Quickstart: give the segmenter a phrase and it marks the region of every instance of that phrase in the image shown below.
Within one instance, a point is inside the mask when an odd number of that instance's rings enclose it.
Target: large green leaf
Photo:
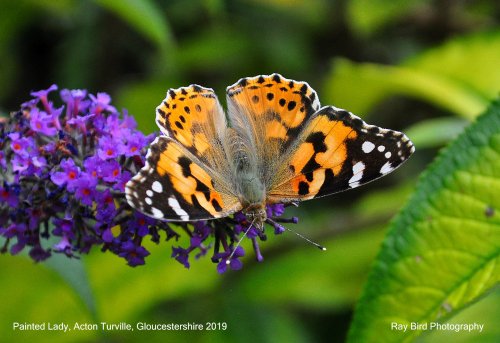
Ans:
[[[369,111],[373,106],[386,97],[393,95],[402,95],[423,100],[464,117],[471,119],[488,105],[486,99],[453,80],[438,74],[428,72],[412,67],[382,65],[371,63],[362,63],[358,64],[345,59],[335,59],[334,64],[334,69],[326,84],[325,95],[328,100],[327,103],[333,103],[340,107],[347,108],[354,113],[363,114]]]
[[[451,144],[428,169],[419,182],[413,195],[406,206],[394,220],[370,275],[355,314],[349,337],[350,342],[371,341],[398,342],[409,340],[423,332],[416,330],[399,331],[391,328],[392,323],[408,325],[413,322],[428,323],[446,320],[457,312],[475,301],[498,284],[500,278],[500,101],[496,101],[493,106]]]
[[[472,35],[458,38],[416,56],[398,66],[390,66],[371,63],[356,63],[343,59],[334,60],[334,67],[326,81],[325,88],[325,93],[322,97],[325,103],[333,103],[339,106],[361,114],[369,111],[376,103],[389,96],[396,95],[402,95],[422,100],[469,119],[473,118],[485,110],[489,101],[493,100],[500,90],[500,73],[496,72],[500,58],[500,31]]]

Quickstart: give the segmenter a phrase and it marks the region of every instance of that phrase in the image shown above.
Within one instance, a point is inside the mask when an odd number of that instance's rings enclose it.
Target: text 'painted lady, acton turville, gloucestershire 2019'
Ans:
[[[287,79],[278,74],[273,74],[241,79],[227,89],[227,118],[213,90],[196,85],[168,90],[166,99],[156,108],[156,121],[162,133],[150,146],[145,167],[126,184],[126,197],[131,206],[152,217],[172,221],[195,221],[224,217],[241,210],[253,224],[261,230],[266,219],[266,204],[298,202],[324,196],[359,186],[391,172],[405,161],[414,151],[413,143],[403,133],[368,125],[355,115],[333,106],[321,107],[316,92],[306,83]]]

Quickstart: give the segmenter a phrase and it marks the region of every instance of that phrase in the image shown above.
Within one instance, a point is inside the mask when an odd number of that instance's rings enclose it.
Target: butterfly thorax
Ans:
[[[254,221],[257,226],[261,227],[263,222],[267,219],[265,208],[266,190],[264,183],[263,183],[256,158],[242,141],[238,139],[233,144],[231,151],[230,158],[233,163],[234,183],[241,204],[243,208],[242,211],[250,221]]]

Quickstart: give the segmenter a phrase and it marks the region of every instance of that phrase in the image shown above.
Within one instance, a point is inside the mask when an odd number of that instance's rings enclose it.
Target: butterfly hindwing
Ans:
[[[306,200],[327,195],[356,187],[376,179],[392,171],[407,159],[414,151],[413,144],[403,133],[366,124],[358,117],[346,111],[328,105],[315,113],[304,126],[303,130],[291,148],[268,193],[269,202],[280,202]]]
[[[151,146],[147,158],[146,164],[137,175],[126,184],[126,196],[129,203],[142,212],[155,218],[176,221],[186,221],[217,218],[226,216],[241,209],[241,205],[236,197],[230,193],[221,192],[215,189],[229,189],[223,185],[217,186],[210,170],[183,146],[170,137],[159,136]]]

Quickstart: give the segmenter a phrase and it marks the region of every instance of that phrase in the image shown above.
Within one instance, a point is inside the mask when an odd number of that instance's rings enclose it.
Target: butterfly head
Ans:
[[[259,228],[259,230],[263,231],[263,227],[264,223],[267,219],[267,214],[266,210],[265,205],[264,203],[253,203],[255,204],[251,204],[244,209],[243,212],[247,218],[250,222],[253,222],[255,227]]]

